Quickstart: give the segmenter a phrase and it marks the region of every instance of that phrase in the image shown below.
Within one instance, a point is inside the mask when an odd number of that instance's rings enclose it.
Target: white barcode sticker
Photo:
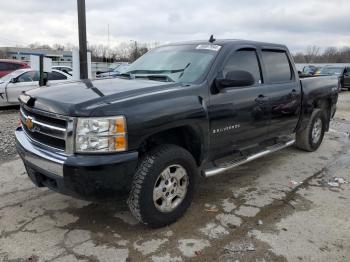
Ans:
[[[208,44],[206,45],[199,45],[195,48],[198,49],[202,49],[203,51],[203,49],[207,50],[218,51],[221,49],[221,46],[217,45]]]

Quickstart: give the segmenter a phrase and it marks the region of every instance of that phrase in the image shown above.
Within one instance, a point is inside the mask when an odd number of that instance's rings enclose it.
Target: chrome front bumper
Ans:
[[[54,148],[43,148],[36,145],[26,133],[19,127],[15,133],[17,142],[16,143],[17,150],[25,165],[29,177],[36,186],[41,187],[47,187],[57,192],[83,199],[92,200],[114,198],[123,198],[127,196],[130,191],[134,175],[138,161],[138,152],[136,151],[115,154],[103,155],[65,155],[61,152],[57,152]]]
[[[67,158],[67,157],[63,155],[56,152],[46,150],[42,148],[36,146],[30,142],[30,139],[20,127],[15,132],[17,142],[16,146],[19,154],[25,163],[30,165],[44,170],[58,176],[63,177],[63,165]]]

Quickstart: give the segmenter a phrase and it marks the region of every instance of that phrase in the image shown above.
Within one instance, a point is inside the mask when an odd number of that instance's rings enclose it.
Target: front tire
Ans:
[[[187,150],[175,145],[162,145],[156,147],[146,154],[141,160],[134,177],[132,188],[128,201],[129,208],[134,216],[142,223],[148,226],[155,228],[163,227],[177,221],[185,212],[190,205],[192,200],[197,176],[198,176],[198,169],[195,161],[193,157]]]
[[[305,129],[301,131],[296,133],[296,146],[300,149],[311,152],[316,151],[322,143],[324,135],[326,128],[326,114],[320,109],[315,109],[312,114],[308,124],[306,128]]]

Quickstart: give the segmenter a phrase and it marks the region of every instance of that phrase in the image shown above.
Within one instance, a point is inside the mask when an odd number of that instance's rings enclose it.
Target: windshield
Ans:
[[[322,69],[320,73],[322,74],[331,75],[340,75],[342,73],[343,69],[344,68],[338,67],[326,67]]]
[[[214,59],[221,47],[221,46],[208,44],[210,45],[189,45],[167,46],[157,48],[147,53],[132,64],[122,73],[131,75],[135,78],[148,78],[152,80],[178,82],[194,82],[200,79],[206,71],[211,63]]]
[[[121,65],[119,66],[112,71],[119,72],[125,72],[129,67],[129,65]]]
[[[17,70],[13,72],[11,72],[11,73],[4,76],[5,77],[0,78],[0,82],[7,82],[11,80],[12,78],[16,78],[19,75],[27,71],[25,70]]]

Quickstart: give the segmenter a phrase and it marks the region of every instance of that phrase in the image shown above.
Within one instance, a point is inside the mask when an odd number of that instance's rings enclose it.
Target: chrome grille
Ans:
[[[29,108],[21,104],[20,112],[20,116],[22,124],[23,129],[30,140],[34,143],[40,146],[44,147],[48,147],[65,154],[72,154],[74,151],[74,134],[73,130],[75,121],[74,118],[64,116],[43,111],[35,109]]]

